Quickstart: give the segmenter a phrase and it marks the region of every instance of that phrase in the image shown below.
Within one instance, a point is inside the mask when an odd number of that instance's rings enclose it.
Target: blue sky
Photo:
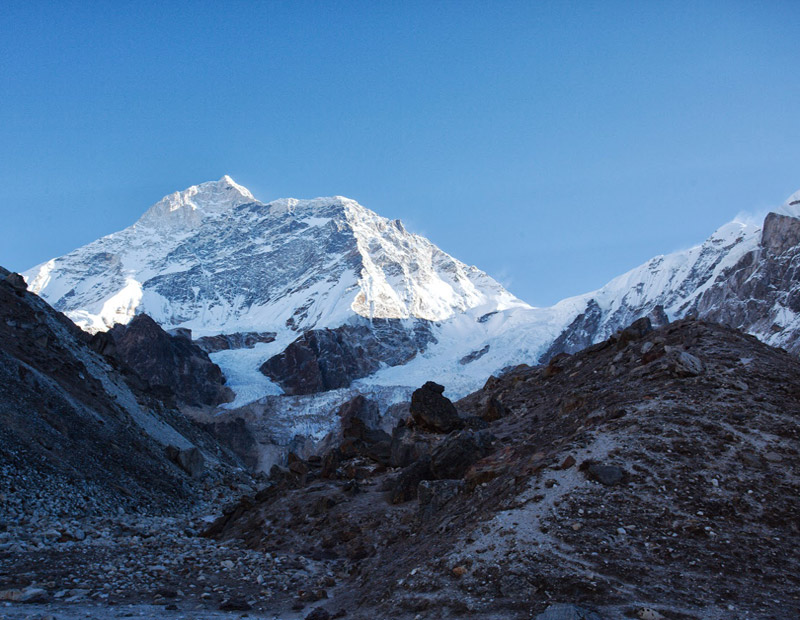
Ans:
[[[761,212],[800,188],[800,2],[189,2],[5,2],[0,3],[0,222],[0,265],[19,271],[128,225],[162,195],[227,173],[261,199],[345,194],[389,218],[399,218],[452,254],[491,273],[528,302],[541,305],[595,288],[652,256],[693,245],[741,211]]]

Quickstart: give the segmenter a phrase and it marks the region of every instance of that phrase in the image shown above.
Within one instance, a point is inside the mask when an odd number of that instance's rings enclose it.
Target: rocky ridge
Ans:
[[[434,434],[416,424],[414,414],[391,434],[366,439],[350,416],[341,447],[315,459],[290,459],[288,469],[274,468],[268,488],[228,509],[207,534],[272,554],[290,551],[326,563],[347,587],[328,589],[317,605],[329,612],[344,606],[350,617],[435,618],[558,618],[562,617],[711,619],[792,617],[800,611],[798,537],[800,433],[800,361],[734,330],[702,321],[684,320],[653,330],[646,319],[577,354],[556,356],[546,367],[517,367],[456,404],[463,429]],[[298,593],[298,604],[310,602]]]
[[[98,514],[115,514],[118,509],[156,514],[168,513],[188,504],[199,491],[197,476],[202,473],[211,478],[238,466],[238,459],[208,434],[152,393],[137,374],[90,349],[87,335],[28,290],[22,277],[0,269],[0,457],[0,502],[3,518],[13,520],[27,514],[77,516],[90,512]]]

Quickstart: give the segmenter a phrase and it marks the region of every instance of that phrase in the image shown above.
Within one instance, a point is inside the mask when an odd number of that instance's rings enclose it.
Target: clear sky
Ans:
[[[589,2],[430,2],[172,2],[2,1],[0,9],[0,265],[20,271],[131,224],[151,204],[172,191],[229,174],[265,202],[283,196],[346,195],[426,236],[446,251],[489,272],[528,302],[541,306],[595,288],[654,255],[692,246],[741,211],[757,212],[778,204],[800,187],[800,2]]]

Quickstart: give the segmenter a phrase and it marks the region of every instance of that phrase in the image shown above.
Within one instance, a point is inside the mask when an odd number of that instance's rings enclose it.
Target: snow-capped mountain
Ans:
[[[524,305],[484,273],[449,256],[422,237],[407,232],[399,220],[389,221],[347,198],[337,197],[308,200],[283,199],[265,205],[226,175],[220,181],[204,183],[170,195],[155,204],[132,226],[32,269],[25,274],[29,287],[88,331],[104,331],[138,313],[147,313],[166,328],[186,327],[198,335],[255,331],[299,331],[339,326],[351,317],[444,320],[468,309],[480,307],[486,312]]]
[[[332,411],[359,392],[381,402],[383,412],[407,399],[413,389],[432,379],[445,385],[451,399],[478,389],[489,376],[511,365],[540,363],[561,352],[573,352],[606,338],[643,315],[658,323],[692,314],[724,322],[798,353],[800,346],[800,191],[767,218],[763,227],[735,221],[721,227],[699,246],[653,259],[589,293],[561,301],[550,308],[534,308],[520,301],[484,272],[457,261],[420,236],[409,233],[398,220],[387,220],[346,197],[260,202],[228,176],[174,193],[155,204],[132,226],[25,272],[29,287],[88,331],[103,331],[145,312],[166,328],[189,328],[223,371],[237,398],[227,406],[245,418],[261,444],[288,444],[297,434],[320,440],[335,423]],[[271,464],[269,449],[256,455],[265,469]]]
[[[373,330],[375,318],[401,322],[389,332],[408,331],[420,350],[436,340],[435,325],[467,313],[476,317],[495,312],[530,308],[485,273],[459,262],[422,237],[406,231],[400,221],[383,218],[350,199],[337,197],[308,200],[284,199],[264,204],[226,175],[220,181],[204,183],[167,196],[147,210],[134,225],[27,271],[24,276],[33,290],[89,332],[104,331],[118,323],[127,323],[137,313],[147,313],[165,328],[191,328],[194,337],[246,333],[272,334],[253,348],[214,352],[212,358],[222,367],[237,395],[237,406],[265,394],[282,392],[257,370],[269,358],[281,352],[305,331],[354,325],[387,334],[386,328]],[[395,341],[378,338],[381,351],[391,351]],[[414,356],[415,350],[408,351],[397,363]],[[379,367],[383,359],[374,361],[368,368]]]
[[[735,220],[716,230],[704,243],[686,250],[655,258],[613,280],[599,290],[558,303],[555,307],[578,304],[580,311],[542,357],[547,358],[562,351],[573,352],[607,337],[639,317],[650,315],[657,321],[693,315],[727,324],[752,334],[767,343],[800,353],[800,284],[796,278],[800,247],[800,191],[766,217],[762,226]]]
[[[488,376],[512,364],[541,362],[562,351],[572,352],[603,339],[641,316],[650,315],[657,322],[695,313],[728,322],[776,345],[794,342],[795,321],[792,261],[787,257],[800,241],[791,235],[800,212],[800,192],[785,202],[764,240],[761,227],[737,221],[722,226],[703,243],[687,250],[654,258],[595,291],[559,302],[550,308],[533,308],[516,298],[486,274],[451,257],[420,236],[346,198],[286,199],[264,204],[227,176],[171,195],[156,203],[132,226],[26,272],[30,287],[89,331],[105,330],[144,311],[166,328],[189,327],[196,337],[249,332],[273,334],[252,348],[217,351],[211,356],[223,369],[237,395],[234,407],[282,391],[298,395],[321,390],[410,388],[436,378],[456,397],[479,387]],[[768,301],[771,284],[753,289],[754,276],[774,280],[780,270],[785,283]],[[782,242],[783,262],[777,266],[775,251]]]

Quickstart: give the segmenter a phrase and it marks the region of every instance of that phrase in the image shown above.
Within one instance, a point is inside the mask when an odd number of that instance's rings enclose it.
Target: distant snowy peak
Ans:
[[[168,195],[154,205],[132,226],[30,270],[25,275],[32,289],[87,330],[100,331],[130,320],[137,313],[147,313],[165,327],[187,327],[202,335],[248,331],[299,331],[340,325],[357,317],[444,320],[469,310],[484,313],[512,307],[528,307],[486,274],[451,257],[423,237],[407,232],[399,221],[385,219],[348,198],[282,199],[265,204],[256,200],[249,191],[226,176],[218,181],[205,183]]]
[[[195,228],[207,216],[224,212],[243,204],[257,202],[248,189],[234,182],[230,176],[225,175],[218,181],[206,182],[166,196],[146,211],[136,224],[145,227],[170,227]]]
[[[782,215],[787,215],[793,217],[800,217],[800,190],[791,195],[776,212]]]

